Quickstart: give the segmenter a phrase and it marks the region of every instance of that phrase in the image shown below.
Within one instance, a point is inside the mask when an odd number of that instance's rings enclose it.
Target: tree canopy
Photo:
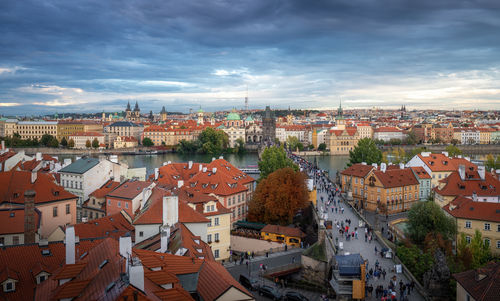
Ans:
[[[445,149],[448,154],[449,157],[454,157],[458,155],[462,155],[462,152],[457,146],[453,145],[448,145]]]
[[[321,143],[320,145],[319,143],[317,150],[320,151],[325,151],[327,146],[326,147],[326,143]]]
[[[485,242],[480,231],[476,229],[475,233],[469,244],[467,241],[465,233],[461,233],[457,243],[457,259],[460,266],[462,270],[475,269],[480,267],[488,262],[492,258],[489,244]]]
[[[382,158],[382,152],[378,148],[373,140],[369,138],[364,138],[359,140],[357,145],[354,149],[349,152],[349,161],[348,166],[351,166],[352,164],[366,162],[369,166],[373,163],[381,164]]]
[[[298,166],[289,158],[288,158],[286,153],[283,147],[271,146],[273,147],[266,148],[261,155],[261,159],[258,163],[259,168],[260,172],[260,179],[264,179],[270,174],[279,169],[287,167],[291,167],[296,171],[298,171]]]
[[[296,136],[288,136],[286,142],[288,146],[288,148],[292,151],[302,151],[304,147],[304,146]]]
[[[147,137],[142,140],[142,145],[148,147],[153,146],[154,144],[150,138]]]
[[[229,143],[229,139],[228,135],[221,130],[216,130],[212,128],[208,127],[203,130],[195,141],[180,141],[177,150],[181,153],[201,153],[205,154],[218,155],[222,153],[228,148]]]
[[[69,148],[73,148],[75,145],[75,143],[73,139],[70,139],[68,142],[68,146]]]
[[[305,180],[307,179],[304,174],[289,167],[279,169],[268,175],[268,177],[259,182],[252,199],[249,204],[248,220],[252,221],[273,224],[288,225],[293,222],[293,218],[299,209],[305,208],[309,199],[309,194]]]
[[[87,147],[85,148],[91,148],[92,144],[90,140],[88,139],[86,142],[85,146]]]
[[[96,149],[98,148],[100,144],[97,138],[94,138],[92,142],[92,146],[95,150]]]
[[[488,170],[495,169],[500,169],[500,155],[497,155],[496,160],[495,158],[492,154],[488,154],[486,158],[485,166]]]
[[[439,233],[446,240],[452,239],[454,234],[456,233],[456,228],[454,220],[450,217],[446,216],[442,209],[437,204],[432,201],[427,201],[425,202],[419,202],[410,209],[408,216],[408,234],[412,241],[417,244],[422,245],[428,233]]]

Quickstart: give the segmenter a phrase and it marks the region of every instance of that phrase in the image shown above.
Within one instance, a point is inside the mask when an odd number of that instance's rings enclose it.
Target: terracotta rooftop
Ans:
[[[442,208],[448,213],[456,218],[467,219],[496,222],[500,222],[500,203],[473,201],[472,199],[461,196],[458,196],[451,202]]]
[[[379,179],[384,188],[389,188],[406,186],[411,185],[418,185],[419,182],[413,173],[409,168],[402,169],[398,168],[389,168],[384,172],[378,170],[373,172],[375,176]]]
[[[380,128],[376,128],[375,127],[374,132],[400,132],[404,131],[396,127],[378,127]]]
[[[288,236],[298,237],[300,238],[305,237],[305,235],[299,228],[295,228],[276,225],[266,225],[265,227],[261,229],[261,232],[265,232],[269,233],[280,234]]]
[[[432,172],[454,171],[459,169],[459,165],[465,165],[466,169],[468,169],[471,167],[477,169],[477,166],[469,161],[463,158],[450,158],[442,154],[431,154],[428,156],[422,156],[422,154],[416,155],[427,165]]]
[[[467,292],[474,300],[481,301],[489,301],[498,300],[500,292],[500,263],[496,262],[490,262],[483,267],[475,270],[471,270],[455,274],[452,275],[456,280]]]
[[[89,238],[112,237],[119,240],[119,237],[124,235],[133,233],[134,227],[131,223],[131,217],[123,210],[120,212],[87,222],[74,225],[75,231],[75,235],[81,238]]]
[[[31,184],[32,174],[33,173],[25,171],[16,171],[13,170],[0,173],[0,194],[0,203],[11,203],[24,204],[24,192],[28,190],[32,190],[36,191],[35,200],[35,204],[47,203],[56,201],[72,199],[76,199],[77,197],[60,186],[55,183],[54,177],[48,174],[38,172],[36,176],[36,181]]]
[[[367,176],[370,171],[374,168],[372,165],[365,165],[360,163],[356,163],[345,169],[341,172],[342,175],[346,175],[351,176],[363,178]]]
[[[129,199],[133,199],[138,195],[142,193],[145,188],[149,187],[152,183],[150,182],[134,180],[130,180],[123,183],[113,190],[107,194],[107,196],[116,198]]]
[[[469,172],[466,171],[466,177],[464,181],[460,177],[459,172],[455,171],[446,178],[440,181],[445,184],[441,188],[437,187],[435,189],[436,193],[447,196],[472,196],[474,192],[479,196],[496,196],[500,195],[500,181],[489,172],[485,172],[485,179],[481,180],[478,175],[477,171]]]
[[[411,171],[412,169],[415,174],[416,172],[417,177],[420,179],[431,179],[431,177],[423,167],[419,166],[420,167],[410,167]]]
[[[237,281],[232,277],[229,273],[220,263],[212,261],[205,261],[201,269],[199,277],[197,289],[200,296],[205,300],[217,300],[220,296],[231,288],[234,288],[238,290],[242,293],[248,296],[248,299],[253,299],[253,295],[249,292]],[[213,279],[217,279],[219,281],[213,281]]]
[[[93,196],[96,198],[103,198],[109,193],[115,189],[120,185],[120,182],[115,181],[111,180],[108,180],[108,181],[89,195],[89,196]]]

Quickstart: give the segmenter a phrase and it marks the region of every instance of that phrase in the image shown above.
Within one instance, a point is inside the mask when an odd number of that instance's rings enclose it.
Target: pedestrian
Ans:
[[[275,277],[275,286],[278,287],[279,282],[279,278],[277,277]]]
[[[374,251],[375,251],[375,255],[377,255],[378,252],[377,247],[378,246],[375,246]]]
[[[356,229],[355,234],[355,238],[358,239],[358,233]]]
[[[247,270],[249,267],[249,261],[247,259],[246,262]]]
[[[285,283],[283,277],[281,280],[281,287],[284,288],[285,287]]]
[[[382,271],[383,280],[385,280],[386,272],[386,271],[384,268]]]
[[[365,233],[364,238],[365,236],[365,242],[367,242],[368,235]]]

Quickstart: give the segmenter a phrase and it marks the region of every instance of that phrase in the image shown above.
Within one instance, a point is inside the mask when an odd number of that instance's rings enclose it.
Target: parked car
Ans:
[[[270,286],[264,285],[259,287],[259,295],[264,296],[270,298],[274,300],[280,300],[282,299],[282,295],[274,288]]]
[[[285,295],[285,296],[284,300],[291,301],[309,301],[306,297],[301,294],[297,292],[292,291],[288,291]]]
[[[259,287],[258,281],[256,279],[250,278],[242,274],[240,274],[239,281],[243,286],[252,291],[257,290]]]

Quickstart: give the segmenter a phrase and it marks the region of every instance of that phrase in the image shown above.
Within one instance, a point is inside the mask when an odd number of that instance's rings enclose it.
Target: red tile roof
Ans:
[[[198,281],[197,289],[200,296],[205,300],[216,300],[232,287],[240,291],[248,296],[248,299],[253,299],[253,295],[246,290],[239,282],[235,280],[223,266],[219,263],[211,261],[205,261],[201,269]],[[217,279],[217,281],[213,281],[213,279]]]
[[[352,128],[348,127],[344,130],[329,130],[329,132],[335,134],[337,136],[339,136],[347,134],[349,136],[354,136],[357,132],[357,128]]]
[[[150,182],[134,180],[130,180],[123,183],[113,190],[109,192],[108,192],[107,196],[116,198],[129,199],[129,200],[133,199],[138,195],[142,193],[145,188],[149,187],[152,183]]]
[[[7,160],[18,153],[14,152],[15,151],[6,151],[8,152],[1,153],[0,156],[0,163],[1,163]]]
[[[103,133],[93,132],[77,132],[77,133],[70,135],[70,137],[77,136],[93,137],[97,137],[104,136]]]
[[[431,154],[425,157],[420,154],[416,155],[429,167],[432,172],[454,171],[458,169],[459,165],[465,165],[466,169],[472,167],[477,170],[477,166],[469,161],[463,158],[450,158],[442,154]]]
[[[21,161],[16,164],[13,169],[21,171],[27,171],[31,172],[32,171],[38,167],[43,163],[42,161],[38,161],[35,159],[28,161]]]
[[[379,179],[384,188],[389,188],[406,186],[411,185],[418,185],[419,182],[413,173],[409,168],[402,169],[398,168],[391,168],[383,172],[379,170],[373,172],[375,176]]]
[[[436,187],[435,190],[439,195],[448,196],[472,196],[474,192],[479,196],[496,196],[500,195],[500,181],[494,177],[491,173],[485,172],[485,180],[480,180],[478,173],[476,171],[470,172],[466,172],[466,180],[461,180],[459,173],[455,171],[446,178],[440,181],[445,184],[442,188]]]
[[[188,292],[178,287],[174,287],[174,288],[157,292],[155,292],[155,295],[161,299],[163,301],[163,300],[168,301],[187,301],[194,300]]]
[[[24,204],[24,192],[27,190],[32,190],[36,191],[35,200],[35,204],[39,204],[62,200],[75,199],[78,197],[76,196],[55,183],[54,177],[48,174],[38,172],[36,181],[31,183],[32,172],[18,171],[11,170],[11,171],[0,173],[0,183],[4,183],[0,187],[0,204],[7,202],[20,204]]]
[[[500,203],[482,202],[478,201],[474,202],[472,199],[461,196],[458,196],[451,202],[442,208],[448,213],[456,218],[469,219],[479,220],[483,221],[500,222]]]
[[[376,128],[375,127],[374,132],[400,132],[404,131],[400,129],[395,127],[378,127],[380,128]]]
[[[0,292],[0,299],[7,296],[9,300],[34,300],[35,288],[37,286],[35,277],[42,271],[52,274],[56,271],[65,260],[65,246],[63,242],[52,242],[45,246],[40,246],[36,244],[9,246],[0,249],[0,270],[9,269],[11,274],[14,273],[19,281],[16,285],[16,291],[7,293]],[[102,242],[102,240],[81,240],[76,246],[76,250],[77,254],[82,254],[86,252],[94,246]],[[43,255],[41,250],[49,250],[51,255]]]
[[[99,188],[97,189],[88,196],[93,196],[96,198],[103,198],[109,193],[114,190],[114,189],[120,185],[120,182],[115,181],[111,180],[108,180],[106,183]]]
[[[81,238],[89,238],[112,237],[116,239],[128,233],[130,234],[134,232],[134,227],[131,223],[131,219],[126,212],[122,210],[122,211],[114,214],[90,221],[85,223],[81,223],[74,225],[75,230],[75,234]]]
[[[265,227],[261,229],[261,232],[265,232],[269,233],[280,234],[288,236],[299,237],[299,238],[304,237],[305,237],[305,235],[299,228],[287,227],[276,225],[266,225]]]
[[[455,274],[453,276],[457,281],[467,292],[474,300],[481,301],[489,301],[498,300],[500,292],[500,263],[496,262],[490,262],[483,267],[475,270],[471,270]]]
[[[419,179],[431,179],[431,177],[423,167],[419,166],[420,167],[410,167],[416,174]]]
[[[346,175],[351,176],[363,178],[367,176],[370,171],[374,168],[372,165],[365,165],[360,163],[356,163],[345,169],[341,172],[342,175]]]

